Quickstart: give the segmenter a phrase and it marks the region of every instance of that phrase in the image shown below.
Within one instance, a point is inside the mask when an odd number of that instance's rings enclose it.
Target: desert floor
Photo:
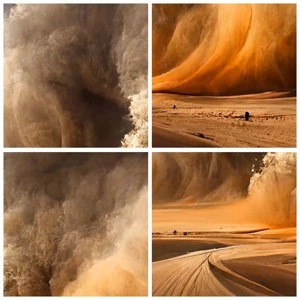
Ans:
[[[153,274],[152,279],[153,283],[152,288],[154,296],[228,296],[232,295],[243,296],[261,295],[274,296],[286,295],[291,296],[296,294],[296,228],[270,228],[263,224],[241,222],[237,219],[229,217],[230,211],[225,208],[228,218],[218,223],[214,208],[209,216],[209,208],[203,209],[204,213],[197,209],[168,208],[168,209],[157,208],[153,210],[153,216],[152,257],[153,261],[152,270]],[[174,229],[177,233],[173,234]]]
[[[296,97],[289,97],[290,93],[266,93],[255,95],[251,95],[224,97],[194,96],[169,94],[158,94],[154,93],[152,101],[153,139],[153,147],[296,147]],[[244,115],[247,110],[250,114],[250,120],[245,122]],[[173,105],[176,105],[177,109],[173,109]]]

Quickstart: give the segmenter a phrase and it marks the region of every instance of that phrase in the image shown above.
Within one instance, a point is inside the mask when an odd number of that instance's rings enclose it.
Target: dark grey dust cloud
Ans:
[[[5,117],[4,130],[5,146],[12,147],[147,147],[147,114],[148,28],[147,5],[116,5],[102,4],[98,5],[82,4],[20,4],[13,6],[5,6],[4,35],[4,101]]]

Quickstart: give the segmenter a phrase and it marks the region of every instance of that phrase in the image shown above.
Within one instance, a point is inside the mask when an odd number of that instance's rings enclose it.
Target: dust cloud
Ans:
[[[9,296],[44,296],[79,295],[83,296],[118,295],[147,295],[147,263],[148,259],[147,248],[147,155],[135,153],[122,154],[92,153],[5,153],[4,184],[4,295]]]
[[[296,227],[296,153],[154,153],[153,158],[153,208],[175,207],[188,208],[185,213],[190,214],[192,208],[198,209],[203,208],[207,216],[211,215],[211,222],[219,222],[221,225],[224,220],[237,223],[244,222],[262,224],[272,227]],[[201,210],[197,212],[201,216]],[[195,217],[197,213],[194,209]]]
[[[5,146],[10,147],[147,147],[147,118],[148,28],[147,5],[69,4],[20,4],[5,7],[4,30],[4,112]]]

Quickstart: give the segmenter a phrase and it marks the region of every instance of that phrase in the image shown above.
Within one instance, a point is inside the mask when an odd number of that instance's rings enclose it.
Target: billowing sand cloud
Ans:
[[[4,295],[9,296],[51,296],[72,295],[76,296],[133,295],[147,295],[148,270],[147,197],[147,156],[143,154],[71,153],[7,153],[5,157],[4,238]]]
[[[153,153],[153,207],[181,207],[187,205],[195,208],[204,204],[225,204],[229,211],[232,203],[233,208],[230,214],[226,216],[226,214],[218,216],[222,219],[215,221],[220,222],[224,219],[238,220],[242,219],[270,226],[295,226],[296,222],[296,153],[270,153],[266,154],[258,153]],[[213,216],[217,217],[218,209]],[[193,217],[197,218],[196,210]],[[239,213],[234,214],[235,210]]]
[[[240,4],[164,5],[154,4],[153,9],[153,40],[152,44],[153,54],[153,92],[162,92],[184,93],[188,94],[233,95],[259,93],[269,91],[288,91],[296,89],[296,4]]]
[[[147,147],[147,48],[148,32],[147,5],[86,5],[58,4],[34,5],[22,4],[6,9],[4,24],[4,72],[5,146],[18,147]]]
[[[254,154],[232,153],[153,153],[153,201],[154,205],[159,203],[178,202],[192,203],[217,202],[224,202],[232,200],[245,195],[252,175],[251,168],[255,162],[259,168],[258,160],[261,160],[263,154],[259,153]]]

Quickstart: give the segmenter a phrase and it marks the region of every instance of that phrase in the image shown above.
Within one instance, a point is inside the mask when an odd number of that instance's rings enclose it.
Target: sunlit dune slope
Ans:
[[[153,53],[153,92],[168,92],[192,94],[204,94],[237,95],[249,93],[257,93],[269,91],[287,91],[296,89],[296,4],[215,4],[217,5],[205,4],[201,5],[153,5],[152,49]]]

